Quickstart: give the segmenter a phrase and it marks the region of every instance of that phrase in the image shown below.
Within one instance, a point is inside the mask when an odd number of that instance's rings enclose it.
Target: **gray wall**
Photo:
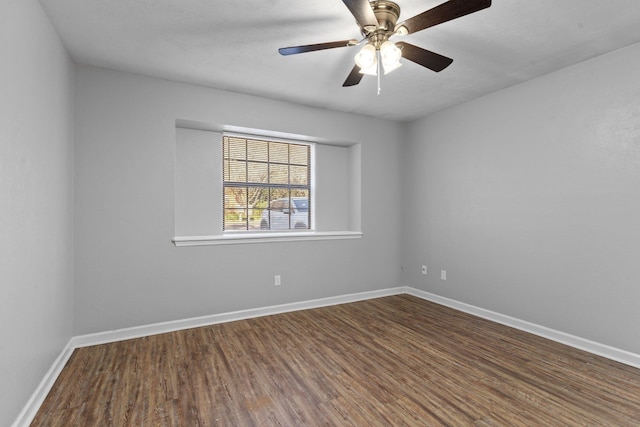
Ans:
[[[75,335],[172,320],[392,287],[400,284],[399,258],[401,182],[400,178],[399,125],[393,122],[334,112],[102,69],[81,66],[76,69],[75,184]],[[328,141],[360,144],[362,165],[361,198],[363,239],[350,240],[296,242],[177,248],[171,243],[174,233],[174,169],[177,119],[191,121],[305,135]],[[274,274],[282,274],[282,287],[273,287]]]
[[[404,284],[640,354],[640,176],[640,43],[430,116],[412,123],[402,157],[406,172],[403,248]],[[420,275],[420,264],[429,265],[429,276]],[[440,269],[447,270],[448,280],[440,281]]]
[[[72,333],[72,120],[72,88],[73,66],[39,4],[34,0],[3,2],[0,18],[0,232],[2,239],[0,254],[0,425],[7,426],[14,420],[70,338]]]

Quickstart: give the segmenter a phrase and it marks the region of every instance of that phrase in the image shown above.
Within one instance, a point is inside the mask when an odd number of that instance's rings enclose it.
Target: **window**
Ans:
[[[344,239],[356,239],[361,237],[361,144],[351,143],[314,136],[219,125],[176,119],[175,172],[175,223],[173,243],[177,246],[221,245]],[[266,175],[260,179],[255,178],[254,166],[270,169],[274,178],[279,178],[274,169],[286,165],[289,186]],[[287,161],[281,161],[278,153],[287,146]],[[262,192],[254,203],[251,198],[261,187]],[[275,194],[289,189],[288,194]],[[260,147],[255,154],[254,147]],[[274,155],[269,154],[270,147]]]
[[[223,231],[294,230],[312,230],[312,199],[311,188],[312,148],[311,144],[263,140],[249,137],[225,134],[223,138]]]

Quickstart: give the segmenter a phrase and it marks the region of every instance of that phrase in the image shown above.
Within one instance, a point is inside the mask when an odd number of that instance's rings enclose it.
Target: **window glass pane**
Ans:
[[[269,168],[267,163],[260,163],[248,162],[248,171],[247,182],[252,183],[268,183],[269,173]]]
[[[269,161],[279,163],[288,163],[289,159],[289,144],[284,143],[270,142],[269,145]]]
[[[231,182],[247,182],[247,162],[243,161],[230,160],[225,162],[227,167],[225,179]]]
[[[302,185],[308,185],[308,166],[290,166],[290,174],[291,184]]]
[[[226,187],[224,190],[224,203],[226,209],[239,209],[243,210],[247,207],[246,188],[230,187]]]
[[[268,208],[269,198],[269,187],[250,187],[248,199],[249,199],[249,207],[262,210]]]
[[[298,211],[304,212],[308,211],[309,207],[308,200],[305,196],[305,198],[293,198],[292,200],[294,201],[295,209]]]
[[[292,215],[292,221],[291,228],[296,229],[311,229],[311,214],[309,202],[309,191],[305,189],[291,189],[291,200],[295,211]]]
[[[246,141],[245,139],[230,137],[224,137],[225,144],[224,148],[224,152],[225,158],[231,159],[244,160],[246,159]]]
[[[247,140],[247,159],[255,161],[265,162],[269,161],[269,143],[265,141],[253,140]]]
[[[246,229],[247,207],[246,188],[230,187],[226,187],[224,190],[224,221],[223,226],[224,230],[233,230]]]
[[[292,189],[291,192],[291,196],[292,198],[305,199],[302,203],[306,204],[307,208],[308,206],[309,194],[309,190],[305,189]]]
[[[270,191],[270,202],[269,206],[273,209],[282,209],[284,206],[284,201],[289,198],[289,189],[275,189],[271,188]]]
[[[310,147],[305,145],[297,145],[291,144],[289,148],[290,150],[290,163],[298,165],[308,165],[309,161],[309,155]]]
[[[242,210],[225,210],[224,221],[224,230],[247,230],[246,212]]]
[[[272,164],[270,165],[269,182],[272,184],[289,184],[289,169],[288,165]]]
[[[248,198],[247,196],[248,205],[247,213],[248,217],[248,230],[256,230],[260,229],[260,223],[263,212],[267,206],[268,192],[268,188],[264,187],[248,187]]]

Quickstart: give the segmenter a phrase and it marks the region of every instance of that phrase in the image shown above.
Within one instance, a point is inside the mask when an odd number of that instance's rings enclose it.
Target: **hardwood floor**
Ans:
[[[640,370],[407,295],[400,295],[354,303],[251,319],[78,349],[74,352],[34,420],[32,426],[333,426],[575,426],[640,426]]]

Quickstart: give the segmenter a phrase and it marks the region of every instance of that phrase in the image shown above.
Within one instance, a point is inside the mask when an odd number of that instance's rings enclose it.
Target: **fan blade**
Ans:
[[[437,72],[441,71],[452,63],[453,59],[444,56],[427,50],[404,42],[396,42],[397,46],[401,47],[402,51],[402,57],[403,57],[415,63],[423,66]]]
[[[414,33],[439,24],[473,13],[491,6],[491,0],[451,0],[413,17],[397,25],[396,30],[404,26],[409,34]]]
[[[343,82],[343,87],[353,86],[359,84],[363,77],[363,75],[360,71],[360,67],[357,65],[355,65],[348,76],[344,83]]]
[[[307,45],[297,46],[281,48],[277,51],[282,55],[290,55],[314,51],[336,48],[350,46],[358,42],[355,40],[345,40],[341,41],[323,43]]]
[[[374,27],[374,29],[378,27],[378,21],[368,0],[343,0],[343,2],[347,7],[355,18],[360,27],[364,28],[370,26]]]

